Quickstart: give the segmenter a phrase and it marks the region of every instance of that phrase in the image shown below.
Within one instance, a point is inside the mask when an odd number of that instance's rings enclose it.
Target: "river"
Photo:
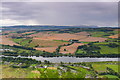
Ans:
[[[118,61],[119,60],[120,61],[118,58],[92,58],[86,57],[82,58],[70,57],[64,57],[66,56],[60,57],[41,57],[43,56],[37,57],[36,56],[28,57],[19,56],[17,57],[26,58],[30,58],[35,59],[39,61],[43,61],[42,62],[45,60],[49,61],[53,63],[58,63],[63,62],[67,63],[72,62],[70,63],[84,62],[95,62],[108,61]]]

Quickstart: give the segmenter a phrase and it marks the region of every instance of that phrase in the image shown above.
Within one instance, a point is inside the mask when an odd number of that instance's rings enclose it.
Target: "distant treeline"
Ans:
[[[10,62],[15,62],[20,63],[33,64],[41,64],[41,61],[38,61],[34,59],[28,58],[23,58],[17,57],[19,58],[6,57],[2,57],[2,61],[5,62],[3,61]]]

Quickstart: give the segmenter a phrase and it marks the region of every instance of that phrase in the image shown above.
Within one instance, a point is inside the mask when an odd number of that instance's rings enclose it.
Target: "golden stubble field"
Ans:
[[[88,34],[89,33],[84,32],[80,32],[80,33],[73,34],[67,33],[45,33],[47,34],[43,33],[39,33],[31,35],[29,35],[35,38],[33,39],[46,40],[62,40],[69,41],[70,39],[74,39],[78,40],[84,38],[86,38]]]
[[[119,38],[120,37],[120,33],[118,34],[114,34],[116,35],[109,36],[109,38]]]
[[[79,45],[80,46],[85,44],[83,43],[75,43],[69,46],[65,46],[61,47],[60,52],[60,53],[67,54],[69,53],[74,54],[76,51]]]
[[[14,42],[15,41],[9,40],[11,39],[4,36],[0,36],[0,44],[8,45],[12,46],[15,45],[20,45]]]

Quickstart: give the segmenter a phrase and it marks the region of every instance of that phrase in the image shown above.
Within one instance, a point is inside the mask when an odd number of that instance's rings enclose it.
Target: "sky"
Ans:
[[[24,2],[25,1],[21,2],[2,2],[1,11],[2,12],[1,15],[2,15],[0,19],[1,24],[0,25],[4,26],[21,25],[78,25],[96,25],[101,27],[118,26],[118,3],[116,2],[27,2],[29,1]]]

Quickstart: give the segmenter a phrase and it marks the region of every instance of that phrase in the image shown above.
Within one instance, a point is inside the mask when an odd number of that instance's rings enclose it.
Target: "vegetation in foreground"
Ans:
[[[89,62],[73,63],[62,63],[64,62],[58,63],[52,63],[48,61],[40,62],[42,61],[37,61],[33,59],[23,58],[18,58],[6,57],[2,57],[3,61],[2,62],[2,70],[3,68],[2,74],[3,78],[100,78],[109,79],[114,78],[114,80],[118,80],[120,77],[120,71],[119,73],[118,68],[119,62],[116,61],[112,62],[113,61],[107,62]]]

